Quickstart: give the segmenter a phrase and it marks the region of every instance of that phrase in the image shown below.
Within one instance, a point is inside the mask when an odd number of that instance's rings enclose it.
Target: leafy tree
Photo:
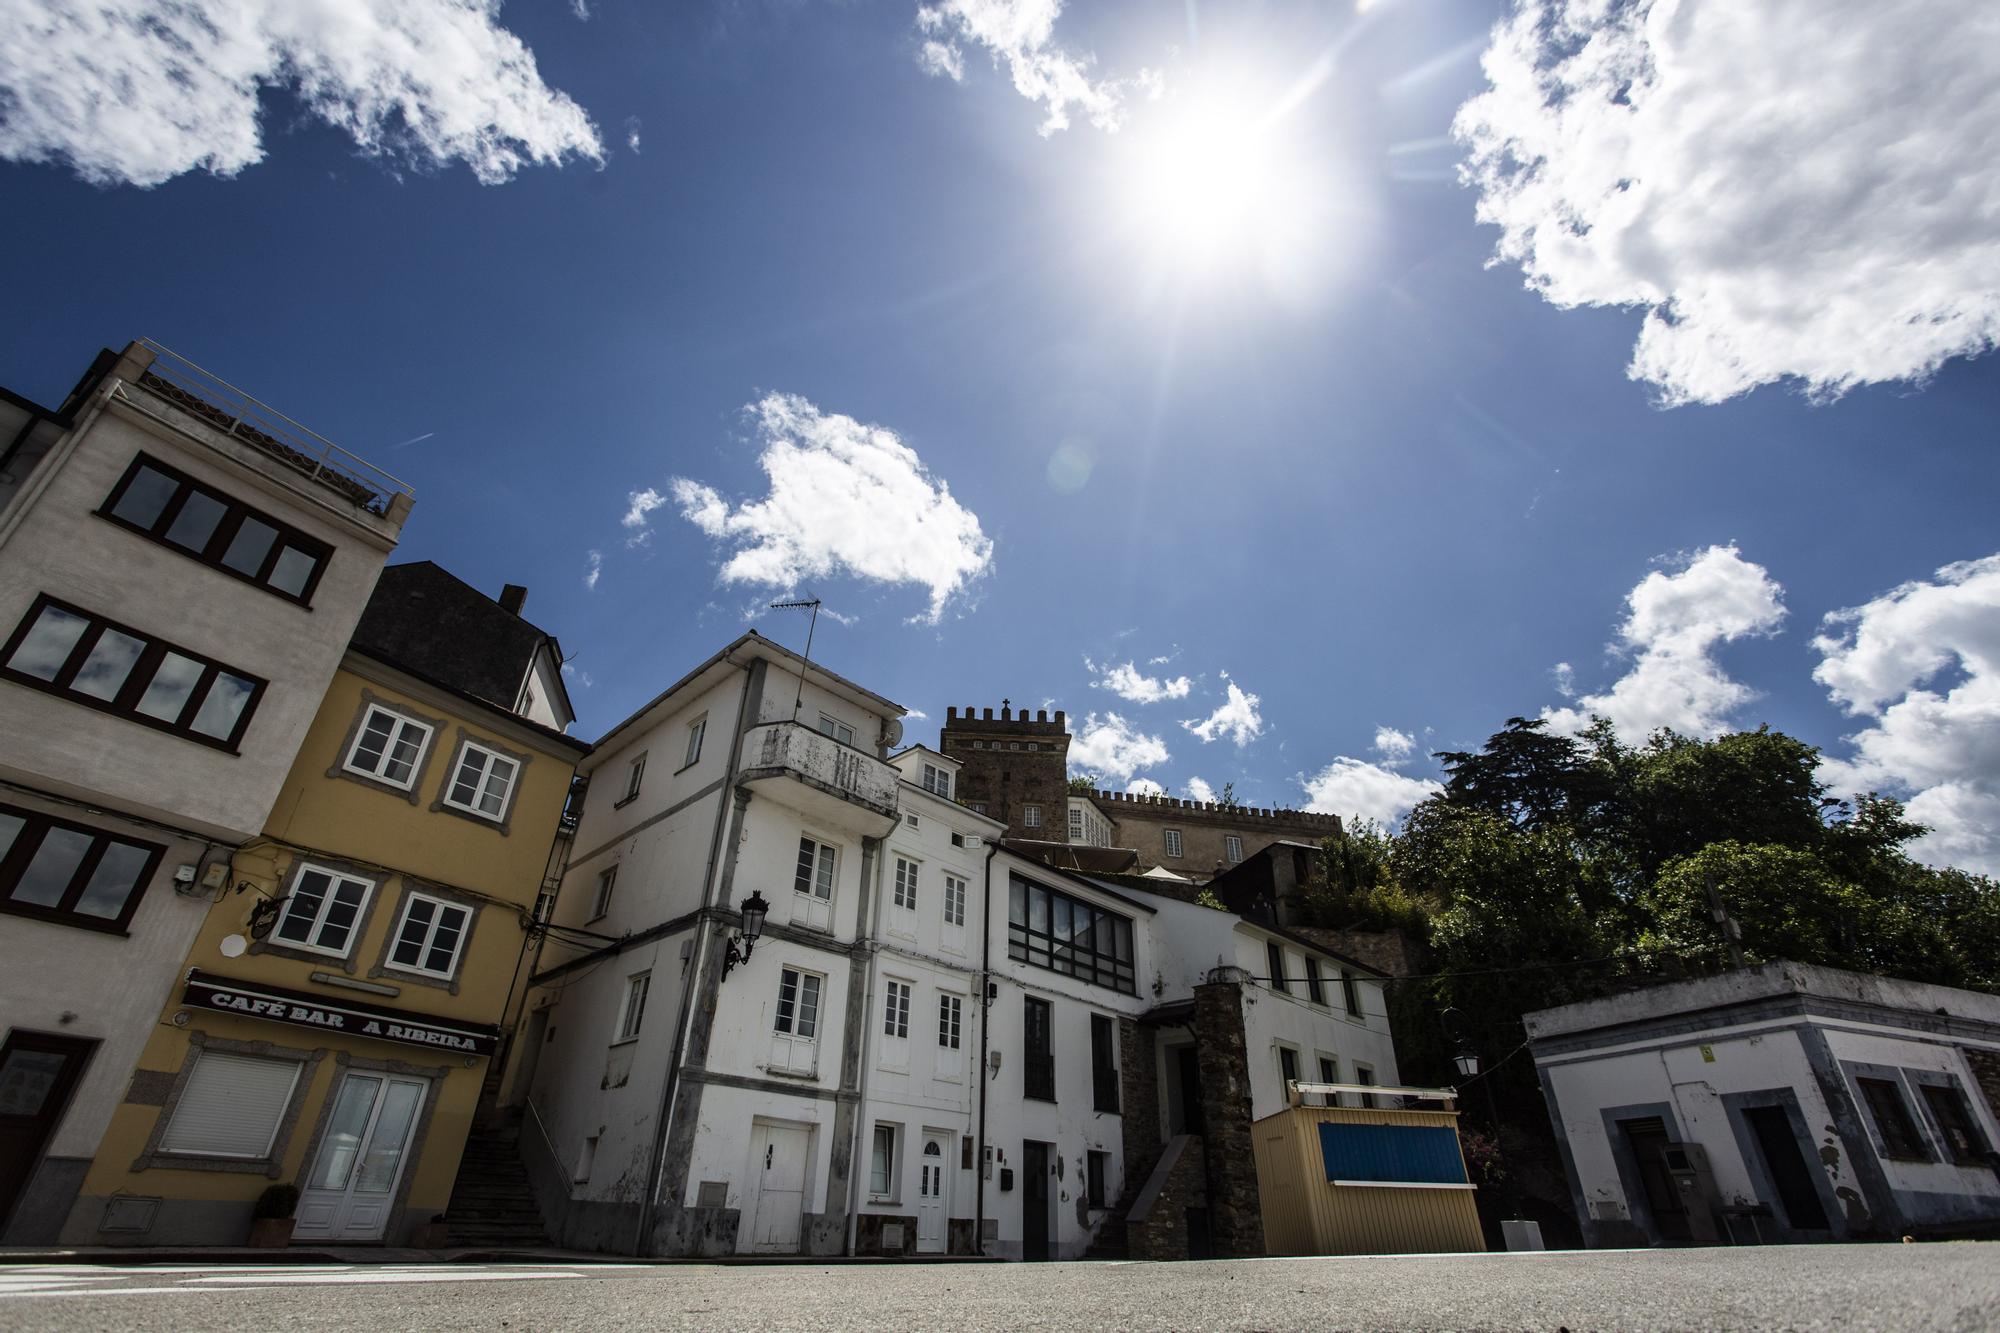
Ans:
[[[1226,781],[1220,793],[1216,798],[1214,803],[1219,809],[1234,810],[1244,808],[1236,796],[1233,781]]]
[[[1067,784],[1067,792],[1072,795],[1089,796],[1097,790],[1101,777],[1092,771],[1069,777]]]
[[[1455,805],[1479,809],[1533,828],[1556,823],[1580,824],[1608,795],[1607,775],[1586,746],[1571,738],[1546,732],[1546,721],[1514,717],[1477,752],[1441,752],[1436,756],[1446,771],[1445,799]]]
[[[1651,879],[1669,860],[1693,854],[1712,843],[1730,841],[1816,850],[1826,842],[1825,816],[1833,805],[1816,775],[1819,750],[1787,735],[1763,728],[1702,741],[1662,730],[1636,752],[1619,776],[1617,800],[1626,849],[1643,879]]]

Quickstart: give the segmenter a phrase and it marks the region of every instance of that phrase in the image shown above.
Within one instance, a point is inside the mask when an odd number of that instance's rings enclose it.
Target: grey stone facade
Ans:
[[[997,719],[989,707],[976,719],[973,709],[948,708],[939,743],[940,752],[961,763],[956,798],[992,818],[1006,821],[1008,837],[1067,842],[1067,752],[1070,741],[1064,711],[1038,710],[1031,720],[1028,709],[1015,710],[1004,702]],[[1026,808],[1032,805],[1038,809],[1040,823],[1032,827],[1025,822]]]

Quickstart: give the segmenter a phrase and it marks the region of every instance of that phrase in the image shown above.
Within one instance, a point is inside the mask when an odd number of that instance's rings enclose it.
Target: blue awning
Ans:
[[[1454,1129],[1448,1127],[1322,1122],[1318,1126],[1327,1181],[1346,1183],[1461,1186],[1468,1184]]]

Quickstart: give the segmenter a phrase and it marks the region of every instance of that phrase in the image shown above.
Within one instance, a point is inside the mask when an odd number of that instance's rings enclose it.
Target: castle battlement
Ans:
[[[1324,830],[1329,833],[1338,832],[1342,823],[1337,815],[1296,810],[1233,806],[1148,794],[1098,790],[1091,793],[1091,799],[1109,807],[1107,811],[1114,819],[1126,814],[1192,816],[1214,816],[1217,821],[1233,824],[1278,823]]]
[[[944,726],[951,729],[1045,735],[1067,735],[1066,716],[1063,710],[1035,710],[1032,719],[1028,709],[1013,710],[1004,700],[997,719],[993,708],[983,708],[983,715],[975,717],[975,708],[948,707]]]

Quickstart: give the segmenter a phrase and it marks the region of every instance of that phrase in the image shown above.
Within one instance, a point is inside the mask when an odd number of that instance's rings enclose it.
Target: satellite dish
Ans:
[[[893,749],[901,744],[904,732],[903,724],[901,718],[887,718],[884,723],[881,738],[881,745],[886,748]]]
[[[219,949],[224,958],[236,958],[242,956],[247,950],[247,941],[243,935],[237,934],[232,934],[220,940]]]

